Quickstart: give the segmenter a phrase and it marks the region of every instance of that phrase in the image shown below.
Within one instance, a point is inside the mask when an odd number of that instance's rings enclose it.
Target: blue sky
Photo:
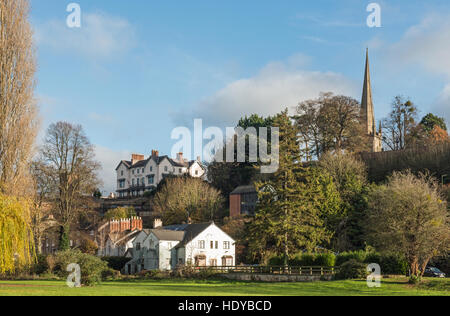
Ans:
[[[170,138],[172,128],[179,126],[191,126],[194,118],[202,118],[205,126],[233,126],[242,115],[256,113],[269,115],[326,91],[345,94],[360,100],[364,67],[365,48],[369,47],[377,120],[387,115],[392,98],[399,94],[411,97],[425,115],[430,111],[450,119],[450,6],[447,1],[377,1],[382,9],[382,28],[369,28],[366,24],[368,1],[347,0],[289,1],[248,0],[242,1],[182,1],[32,0],[31,18],[35,33],[39,67],[36,92],[41,109],[43,131],[51,122],[62,120],[82,124],[92,143],[97,146],[97,157],[104,165],[105,191],[114,189],[114,169],[120,159],[127,159],[131,151],[150,155],[152,148],[168,155],[175,141]],[[70,30],[66,25],[66,5],[75,1],[81,6],[82,28]]]

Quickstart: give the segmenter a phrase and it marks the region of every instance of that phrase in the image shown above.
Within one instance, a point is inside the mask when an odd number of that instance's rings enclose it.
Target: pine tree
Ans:
[[[320,216],[320,205],[323,195],[320,182],[310,169],[302,166],[301,161],[299,144],[297,140],[297,129],[285,110],[274,119],[274,126],[279,128],[279,168],[270,181],[255,183],[259,194],[259,204],[254,222],[249,226],[250,240],[250,247],[252,252],[270,249],[284,257],[284,264],[288,265],[289,256],[295,251],[301,249],[311,250],[323,241],[328,239],[329,235],[324,227],[324,223]]]

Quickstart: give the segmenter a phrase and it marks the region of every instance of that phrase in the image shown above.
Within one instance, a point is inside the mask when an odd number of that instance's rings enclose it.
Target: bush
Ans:
[[[366,251],[360,250],[358,251],[348,252],[344,252],[340,254],[336,257],[336,265],[339,266],[351,260],[354,260],[361,263],[365,262],[366,258],[368,254]]]
[[[67,272],[66,269],[69,264],[74,263],[80,265],[81,271],[81,282],[83,285],[92,286],[101,282],[102,278],[102,274],[108,269],[107,263],[99,258],[91,255],[85,254],[78,250],[68,250],[57,253],[56,258],[56,262],[55,271],[59,277],[63,278],[67,278],[70,272]]]
[[[280,256],[275,256],[277,255],[270,257],[268,261],[268,265],[273,266],[283,266],[284,264],[284,259]]]
[[[366,264],[361,263],[354,259],[352,259],[340,265],[339,271],[336,275],[336,278],[339,279],[343,280],[348,279],[362,279],[366,278],[368,274]]]
[[[92,255],[96,255],[98,250],[98,248],[97,244],[93,241],[87,238],[84,238],[81,242],[80,249],[83,253]]]
[[[108,269],[103,270],[101,276],[103,281],[104,280],[117,280],[121,278],[121,274],[120,272],[116,270],[111,268],[106,268]]]
[[[109,268],[119,271],[123,271],[121,270],[125,267],[126,263],[130,261],[130,258],[122,257],[103,257],[100,259],[106,262],[107,262]]]
[[[35,264],[33,265],[31,270],[33,274],[41,275],[45,273],[49,272],[49,266],[47,261],[47,257],[44,255],[37,255],[37,259]]]
[[[409,267],[408,263],[404,257],[399,255],[393,254],[389,254],[391,255],[385,255],[381,256],[381,263],[380,263],[382,274],[408,275]]]
[[[336,256],[332,253],[323,253],[317,255],[314,261],[314,265],[316,266],[327,267],[334,267],[336,263]]]
[[[372,251],[363,251],[359,251],[349,252],[345,252],[338,255],[336,259],[336,265],[340,266],[347,261],[354,260],[358,262],[368,264],[372,263],[376,263],[380,265],[382,274],[406,275],[408,271],[408,264],[406,260],[403,256],[396,254],[382,254]]]

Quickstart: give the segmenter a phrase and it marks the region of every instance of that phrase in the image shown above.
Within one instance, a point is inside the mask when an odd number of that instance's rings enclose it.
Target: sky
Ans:
[[[176,141],[170,138],[175,127],[192,127],[194,119],[203,119],[203,127],[216,126],[221,128],[235,126],[240,117],[255,113],[266,116],[277,113],[286,108],[291,110],[301,101],[317,97],[321,91],[361,98],[364,69],[365,49],[369,48],[376,120],[380,120],[388,114],[394,96],[401,95],[411,98],[421,111],[421,117],[431,112],[444,117],[450,124],[450,5],[447,0],[422,1],[406,0],[377,1],[381,9],[381,27],[368,28],[366,20],[371,13],[366,10],[368,4],[376,1],[346,0],[318,0],[314,1],[288,0],[166,1],[144,0],[119,1],[101,0],[31,0],[31,22],[34,29],[38,65],[36,95],[38,99],[42,124],[40,140],[49,124],[59,121],[81,124],[96,150],[96,155],[103,167],[100,173],[104,183],[102,190],[107,194],[115,190],[115,169],[120,160],[129,159],[132,152],[150,155],[153,148],[168,155]],[[81,28],[69,28],[65,22],[69,14],[65,9],[73,1],[81,7]]]

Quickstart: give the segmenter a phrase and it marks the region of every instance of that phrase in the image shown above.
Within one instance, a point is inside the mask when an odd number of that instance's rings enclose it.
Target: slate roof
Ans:
[[[248,185],[246,186],[240,186],[238,187],[233,191],[229,194],[231,195],[245,194],[252,193],[258,193],[253,185]]]
[[[177,167],[184,167],[189,168],[197,161],[184,162],[182,163],[175,160],[166,155],[164,156],[151,156],[150,158],[137,162],[133,165],[131,161],[122,160],[117,167],[116,170],[119,168],[122,163],[129,169],[140,168],[145,167],[150,160],[153,160],[158,166],[164,159],[168,159],[172,166]],[[203,168],[201,164],[199,165]]]
[[[159,240],[182,241],[184,237],[184,232],[182,231],[178,231],[163,229],[152,229],[151,231]]]
[[[210,226],[214,224],[211,222],[212,223],[190,224],[176,225],[168,226],[164,227],[164,229],[169,230],[180,231],[184,232],[184,237],[181,241],[176,247],[177,248],[181,248],[183,247]]]

